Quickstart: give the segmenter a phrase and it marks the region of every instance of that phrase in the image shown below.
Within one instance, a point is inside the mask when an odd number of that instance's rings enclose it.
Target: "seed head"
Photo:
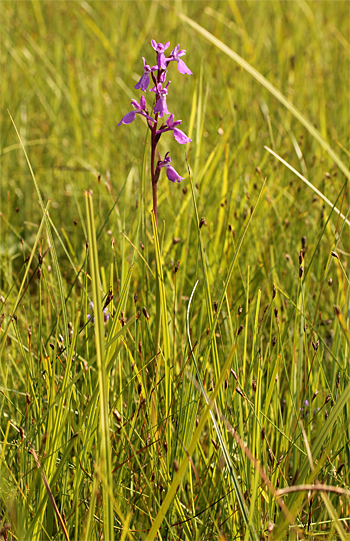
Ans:
[[[340,373],[339,371],[336,383],[336,387],[338,390],[340,383]]]
[[[231,373],[236,381],[238,381],[238,378],[234,370],[232,368],[230,369]]]
[[[275,284],[273,284],[273,291],[272,298],[274,299],[276,295],[276,290],[277,292]]]
[[[312,343],[312,345],[315,352],[318,350],[319,344],[319,340],[317,340],[316,344],[313,340]]]

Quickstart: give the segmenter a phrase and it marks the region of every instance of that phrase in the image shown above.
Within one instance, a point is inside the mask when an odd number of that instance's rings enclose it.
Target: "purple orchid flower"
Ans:
[[[108,306],[103,310],[104,318],[104,323],[106,324],[109,320]],[[87,315],[87,319],[88,323],[90,320],[93,325],[95,322],[95,318],[93,315],[93,314],[88,313]],[[91,301],[89,304],[90,309],[93,311],[94,309],[94,303]]]
[[[165,59],[167,62],[176,61],[178,70],[181,74],[186,74],[191,75],[192,73],[191,71],[183,61],[180,57],[185,55],[186,54],[186,50],[180,50],[179,52],[179,43],[173,50],[171,53],[170,57]]]
[[[160,128],[162,129],[156,131],[156,135],[169,131],[173,131],[175,140],[180,144],[186,144],[192,141],[193,140],[188,137],[187,137],[185,133],[180,130],[175,126],[177,126],[181,124],[182,120],[180,120],[174,121],[174,116],[175,115],[171,114],[166,121],[167,127],[168,128]]]
[[[126,114],[118,124],[119,127],[122,124],[128,124],[132,123],[135,119],[136,118],[136,114],[140,114],[146,118],[154,123],[156,121],[152,118],[145,112],[146,108],[146,101],[144,96],[142,95],[140,100],[140,104],[135,100],[131,100],[131,103],[136,110],[130,112]]]
[[[179,183],[185,178],[180,176],[170,164],[171,163],[171,159],[169,155],[169,152],[167,152],[164,159],[165,160],[159,161],[157,166],[158,168],[165,167],[166,169],[167,178],[172,182],[176,182]]]
[[[143,56],[144,68],[144,72],[139,81],[135,86],[134,89],[139,89],[145,92],[146,92],[147,89],[149,85],[149,77],[150,73],[155,71],[159,68],[156,66],[150,67],[147,63],[146,65],[146,60]]]
[[[162,89],[162,83],[158,83],[157,86],[153,87],[150,91],[156,92],[156,93],[159,98],[155,105],[154,110],[154,114],[158,113],[160,118],[161,118],[166,114],[170,114],[170,113],[167,108],[166,97],[168,93],[168,87],[171,81],[169,81],[164,89],[163,87]]]
[[[95,319],[93,315],[89,313],[87,315],[87,321],[90,321],[90,319],[92,324],[96,323],[95,322]],[[94,309],[94,303],[91,301],[89,304],[90,309],[93,311]]]
[[[166,42],[164,46],[162,43],[157,43],[152,38],[151,42],[152,46],[157,53],[158,53],[157,57],[157,61],[158,69],[166,69],[167,66],[165,57],[164,52],[169,46],[171,42]]]

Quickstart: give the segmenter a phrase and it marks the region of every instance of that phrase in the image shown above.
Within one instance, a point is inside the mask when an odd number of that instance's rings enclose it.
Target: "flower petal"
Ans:
[[[168,128],[172,128],[174,119],[174,115],[172,114],[167,118],[166,123],[168,127]]]
[[[181,59],[180,58],[177,62],[178,71],[182,74],[186,74],[191,75],[192,73],[191,71]]]
[[[125,125],[132,123],[135,119],[136,115],[136,111],[132,111],[128,113],[127,113],[118,124],[119,127],[122,124],[127,124]]]
[[[160,98],[157,102],[154,108],[154,113],[159,113],[159,117],[161,118],[165,115],[163,114],[170,114],[170,113],[167,108],[166,98]]]
[[[176,141],[180,144],[184,144],[188,143],[192,141],[185,133],[180,130],[176,128],[174,128],[174,137]]]
[[[166,59],[164,53],[162,52],[163,53],[159,53],[157,59],[157,64],[159,69],[166,69],[167,65],[166,64]]]
[[[141,110],[145,110],[146,106],[146,100],[144,96],[142,95],[140,100],[140,104]]]
[[[168,166],[166,171],[167,177],[171,182],[175,182],[180,183],[184,178],[179,175],[172,166]]]
[[[133,100],[135,99],[131,100],[131,103],[134,108],[139,112],[142,110],[141,107],[137,101],[138,100]]]
[[[149,77],[148,73],[144,73],[139,81],[134,87],[135,89],[139,89],[145,92],[146,92],[149,85]]]

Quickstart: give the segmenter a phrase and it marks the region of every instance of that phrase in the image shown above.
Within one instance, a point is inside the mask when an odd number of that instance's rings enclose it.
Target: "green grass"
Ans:
[[[345,2],[214,1],[134,2],[21,2],[1,1],[1,130],[0,357],[0,531],[7,540],[175,539],[349,539],[350,449],[349,116],[349,4]],[[116,126],[140,93],[133,88],[141,75],[142,56],[152,63],[151,38],[187,49],[185,61],[194,74],[182,77],[172,65],[168,106],[193,142],[183,148],[167,133],[159,140],[162,157],[169,149],[175,169],[185,178],[179,186],[169,183],[162,172],[158,192],[158,230],[151,212],[150,141],[140,117],[131,126]],[[104,322],[102,308],[108,299],[109,322]],[[88,319],[93,301],[95,325]]]

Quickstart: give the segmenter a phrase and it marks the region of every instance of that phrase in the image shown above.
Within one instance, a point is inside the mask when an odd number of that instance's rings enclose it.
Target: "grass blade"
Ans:
[[[109,431],[109,419],[108,396],[107,380],[105,360],[104,328],[100,282],[98,256],[94,218],[93,203],[91,194],[86,192],[85,195],[88,226],[90,257],[90,263],[93,298],[95,309],[95,332],[98,376],[100,417],[100,421],[99,425],[100,431],[99,451],[100,459],[100,470],[107,483],[111,486],[113,485]],[[110,540],[114,539],[114,528],[113,505],[105,485],[103,485],[103,522],[104,536],[106,540]]]

